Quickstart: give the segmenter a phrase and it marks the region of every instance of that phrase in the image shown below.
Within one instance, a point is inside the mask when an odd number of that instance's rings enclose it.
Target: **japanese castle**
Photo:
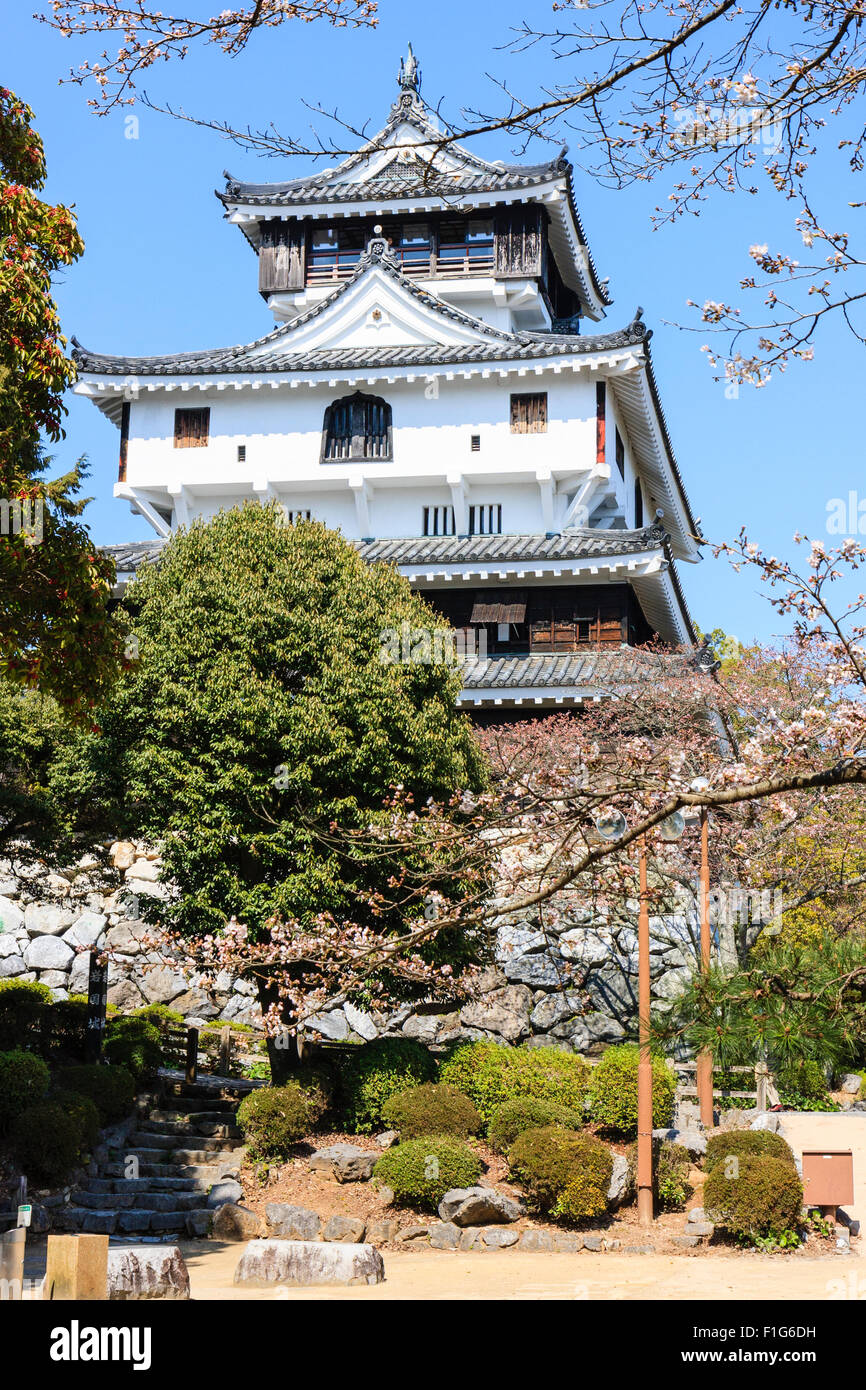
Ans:
[[[369,561],[395,564],[456,629],[480,638],[477,658],[465,661],[462,705],[482,719],[570,707],[606,692],[649,640],[688,650],[696,640],[675,566],[698,559],[702,540],[686,496],[662,412],[641,310],[620,328],[605,328],[611,302],[588,249],[565,154],[544,165],[490,163],[449,140],[420,94],[420,72],[411,48],[399,74],[399,92],[381,131],[336,167],[282,183],[246,183],[228,175],[219,200],[258,258],[258,289],[277,326],[248,345],[148,357],[111,356],[74,344],[79,393],[90,397],[121,431],[116,494],[152,525],[154,540],[112,547],[121,585],[158,552],[174,529],[245,501],[278,501],[291,521],[313,518],[343,532]]]

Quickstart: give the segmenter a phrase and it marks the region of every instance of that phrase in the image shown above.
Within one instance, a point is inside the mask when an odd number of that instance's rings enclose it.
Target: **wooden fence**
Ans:
[[[755,1099],[757,1109],[764,1110],[768,1109],[768,1095],[770,1079],[770,1072],[765,1062],[759,1062],[752,1066],[736,1066],[720,1069],[714,1072],[714,1079],[721,1071],[727,1074],[737,1073],[754,1079],[754,1090],[722,1088],[714,1085],[713,1096],[725,1099]],[[681,1081],[677,1088],[677,1098],[697,1097],[698,1093],[696,1085],[684,1085]],[[697,1069],[697,1063],[674,1063],[674,1071],[694,1075]]]
[[[231,1025],[224,1025],[219,1031],[177,1027],[165,1029],[162,1036],[165,1065],[184,1070],[187,1082],[195,1081],[199,1071],[226,1077],[240,1076],[244,1068],[266,1059],[265,1054],[252,1048],[253,1039],[250,1034],[231,1029]]]

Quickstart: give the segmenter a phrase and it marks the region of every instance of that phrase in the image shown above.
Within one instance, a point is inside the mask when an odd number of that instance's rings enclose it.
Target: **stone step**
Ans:
[[[210,1163],[182,1164],[150,1162],[141,1162],[139,1168],[140,1178],[172,1179],[187,1178],[206,1180],[211,1184],[219,1179],[227,1171],[236,1171],[239,1166],[239,1162],[228,1162],[218,1165]],[[126,1175],[123,1163],[109,1164],[104,1165],[103,1176],[116,1179],[123,1179]]]
[[[122,1194],[128,1192],[135,1193],[141,1191],[190,1193],[207,1191],[212,1183],[195,1178],[173,1177],[155,1177],[135,1179],[99,1177],[86,1179],[80,1190],[103,1194],[113,1193]]]
[[[215,1153],[221,1152],[239,1147],[236,1142],[237,1136],[226,1138],[201,1136],[187,1130],[185,1134],[171,1133],[167,1134],[148,1128],[143,1128],[132,1133],[129,1139],[130,1148],[126,1152],[135,1152],[136,1148],[157,1149],[165,1151],[175,1151],[183,1148]]]
[[[139,1211],[143,1209],[164,1212],[191,1210],[202,1205],[202,1191],[170,1191],[162,1193],[152,1191],[146,1186],[135,1192],[109,1193],[97,1193],[84,1189],[72,1193],[72,1204],[87,1209],[101,1211]]]
[[[243,1130],[233,1123],[234,1118],[227,1120],[219,1118],[212,1120],[209,1115],[196,1116],[195,1124],[185,1119],[165,1119],[161,1118],[166,1112],[156,1112],[149,1120],[145,1120],[139,1128],[139,1134],[149,1134],[149,1136],[160,1136],[160,1147],[169,1148],[169,1144],[161,1144],[162,1138],[193,1138],[206,1137],[207,1142],[203,1147],[210,1148],[216,1147],[210,1140],[235,1140],[243,1137]]]
[[[58,1210],[56,1224],[66,1231],[90,1234],[139,1234],[148,1233],[156,1236],[181,1233],[199,1236],[207,1234],[213,1213],[205,1208],[166,1211],[148,1210],[101,1212],[71,1205]]]
[[[227,1109],[199,1110],[186,1112],[167,1108],[156,1108],[148,1112],[148,1124],[152,1122],[168,1126],[175,1126],[184,1131],[204,1125],[235,1126],[236,1111]],[[174,1132],[172,1129],[164,1132]],[[148,1126],[142,1124],[143,1128]]]
[[[221,1113],[234,1114],[240,1102],[239,1098],[199,1097],[176,1095],[172,1094],[154,1097],[150,1110],[163,1110],[180,1115],[194,1113]]]

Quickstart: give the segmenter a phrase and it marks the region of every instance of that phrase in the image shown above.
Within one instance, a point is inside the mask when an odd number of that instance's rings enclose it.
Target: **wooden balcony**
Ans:
[[[440,246],[438,254],[410,248],[404,249],[394,248],[392,253],[403,273],[410,277],[425,278],[444,278],[472,276],[493,276],[495,269],[494,247],[461,244],[452,246]],[[363,254],[359,251],[335,251],[317,256],[314,252],[308,259],[305,282],[307,287],[338,282],[351,278]]]

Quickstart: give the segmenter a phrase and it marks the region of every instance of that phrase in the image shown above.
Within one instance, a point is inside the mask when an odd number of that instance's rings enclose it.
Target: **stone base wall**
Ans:
[[[158,853],[142,843],[117,842],[99,847],[62,872],[0,861],[0,977],[43,981],[59,999],[86,992],[89,948],[106,948],[110,953],[108,1001],[125,1012],[154,1001],[171,1006],[191,1023],[219,1021],[261,1025],[254,986],[225,972],[212,990],[166,966],[144,940],[151,929],[139,918],[143,898],[164,896]],[[341,1041],[400,1035],[438,1044],[487,1036],[513,1045],[552,1046],[590,1055],[634,1033],[637,1014],[638,965],[636,929],[589,913],[556,930],[543,929],[538,920],[500,921],[495,963],[484,972],[478,997],[460,1006],[405,1006],[389,1016],[367,1013],[348,1005],[317,1018],[317,1027],[326,1038]],[[686,911],[651,920],[651,959],[653,1006],[661,1009],[680,993],[696,962],[696,924]],[[630,920],[636,923],[637,903]]]

